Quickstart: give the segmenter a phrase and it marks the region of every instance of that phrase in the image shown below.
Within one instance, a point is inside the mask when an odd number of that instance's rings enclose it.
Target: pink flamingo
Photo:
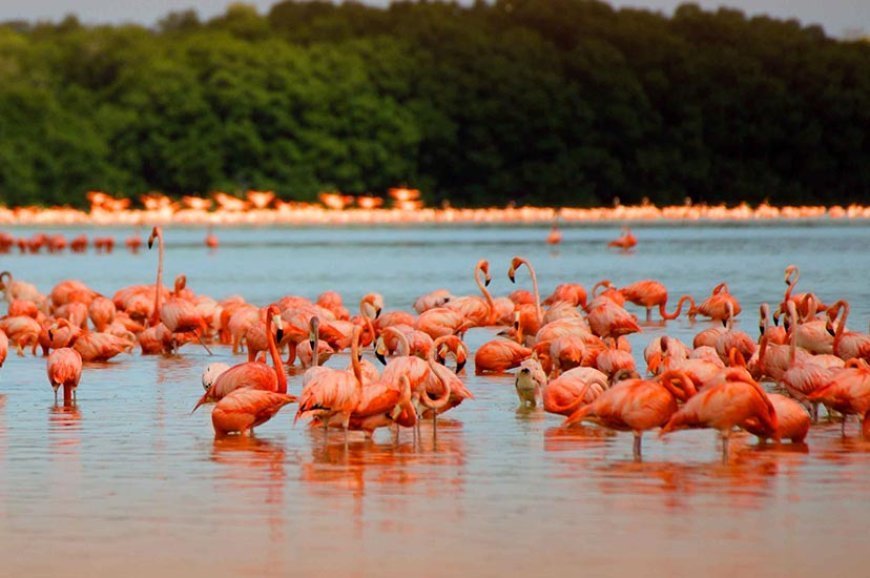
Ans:
[[[288,394],[249,388],[241,388],[232,391],[218,401],[212,412],[212,422],[215,433],[218,437],[233,433],[237,433],[241,435],[253,435],[253,429],[269,420],[286,405],[296,400],[294,396]]]
[[[630,379],[619,382],[596,398],[592,403],[582,406],[564,421],[565,426],[585,420],[592,421],[607,428],[623,431],[632,431],[634,435],[633,453],[636,459],[641,457],[643,432],[652,428],[664,426],[678,410],[678,401],[688,401],[695,393],[695,388],[690,379],[681,372],[669,370],[654,380]]]
[[[618,248],[625,252],[628,251],[637,245],[637,240],[627,225],[622,226],[622,235],[616,239],[609,242],[607,247],[613,247]]]
[[[536,274],[534,269],[529,261],[521,257],[515,256],[512,260],[508,272],[508,276],[511,282],[515,284],[515,273],[521,266],[525,265],[529,272],[532,282],[533,287],[534,303],[533,316],[529,315],[529,306],[518,306],[517,309],[520,313],[520,321],[523,327],[523,333],[534,336],[543,324],[544,317],[541,305],[541,301]]]
[[[870,362],[870,335],[858,332],[846,331],[846,323],[850,310],[849,304],[844,300],[838,300],[828,310],[827,331],[835,336],[832,346],[833,354],[845,360],[857,358]],[[836,321],[836,331],[833,330]]]
[[[544,386],[542,394],[544,410],[557,415],[570,416],[581,406],[591,403],[607,389],[609,385],[607,376],[599,370],[588,367],[577,367],[564,373]]]
[[[666,312],[668,296],[665,286],[657,280],[645,279],[618,289],[625,299],[646,309],[646,321],[650,322],[652,308],[658,307],[659,313],[663,320],[673,320],[679,316],[685,302],[690,302],[690,307],[695,307],[695,303],[692,297],[687,295],[682,296],[678,301],[676,309],[671,313]]]
[[[460,313],[475,327],[494,325],[497,321],[495,304],[493,298],[486,288],[491,282],[488,261],[482,259],[474,267],[473,278],[484,298],[476,296],[464,296],[451,299],[444,307]],[[479,273],[483,273],[483,280],[482,280]]]
[[[220,400],[234,390],[245,388],[251,388],[283,394],[287,394],[287,380],[277,347],[276,341],[282,337],[282,324],[280,310],[273,304],[268,307],[265,324],[276,324],[276,335],[271,331],[266,331],[269,342],[269,350],[274,367],[256,361],[238,364],[221,373],[194,407],[191,413],[204,403],[211,400]]]
[[[63,386],[64,405],[68,406],[75,402],[75,392],[80,381],[82,369],[82,357],[76,350],[69,348],[60,348],[50,354],[47,361],[47,373],[49,381],[54,391],[55,400],[57,404],[57,394],[59,387]]]
[[[345,443],[347,443],[347,434],[351,416],[363,397],[363,379],[359,356],[359,344],[362,328],[357,325],[353,331],[351,347],[351,358],[352,368],[351,372],[322,367],[313,367],[306,372],[303,388],[299,401],[299,407],[294,419],[294,423],[301,417],[315,416],[323,422],[325,431],[332,417],[338,417],[345,432]]]
[[[775,408],[760,385],[749,376],[748,372],[740,368],[727,369],[719,383],[709,386],[688,400],[685,405],[672,415],[661,431],[662,436],[674,430],[688,428],[713,428],[719,431],[723,441],[722,458],[727,460],[729,440],[734,427],[743,427],[749,419],[754,420],[761,428],[776,439],[778,430]]]
[[[843,415],[842,434],[845,435],[846,418],[850,415],[862,416],[862,431],[865,438],[870,439],[870,366],[864,360],[853,358],[847,361],[845,367],[836,373],[828,384],[812,393],[808,397],[809,402],[822,403]]]

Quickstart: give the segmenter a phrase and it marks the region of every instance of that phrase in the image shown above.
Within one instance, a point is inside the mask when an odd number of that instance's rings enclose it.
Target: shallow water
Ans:
[[[437,443],[426,423],[420,448],[405,431],[398,443],[383,429],[370,441],[353,437],[346,451],[340,432],[327,438],[292,421],[293,405],[258,430],[256,438],[214,441],[208,410],[188,414],[201,392],[200,371],[209,361],[237,362],[222,346],[212,359],[190,344],[176,358],[121,356],[111,363],[85,368],[75,411],[54,407],[43,358],[9,356],[0,378],[0,575],[182,575],[271,576],[330,572],[340,576],[455,575],[643,575],[773,576],[860,575],[870,512],[870,443],[860,439],[855,421],[842,439],[838,423],[814,426],[806,445],[758,446],[750,436],[737,438],[728,464],[722,464],[716,435],[710,431],[679,432],[662,441],[653,434],[645,436],[643,463],[632,461],[630,434],[610,434],[594,427],[560,429],[561,418],[540,412],[518,413],[511,377],[466,378],[476,396],[439,421]],[[815,290],[828,302],[845,297],[852,303],[850,326],[865,331],[870,317],[870,229],[866,225],[816,226],[651,227],[634,230],[641,243],[632,255],[607,251],[602,244],[619,233],[612,227],[565,228],[563,244],[555,252],[542,243],[547,228],[235,229],[218,231],[222,246],[211,254],[202,247],[203,229],[167,229],[166,279],[185,271],[191,288],[220,298],[236,293],[261,304],[290,293],[313,297],[327,289],[340,290],[349,306],[370,290],[383,293],[388,309],[409,307],[415,296],[443,286],[458,294],[475,292],[470,273],[478,257],[490,259],[497,295],[514,290],[504,274],[515,253],[533,261],[545,295],[559,282],[592,283],[606,277],[618,285],[651,276],[665,283],[672,295],[704,296],[722,280],[743,303],[740,327],[754,335],[760,301],[779,302],[784,288],[782,270],[791,262],[802,267],[798,291]],[[148,250],[132,257],[121,248],[111,255],[1,256],[1,267],[47,291],[62,278],[79,278],[109,295],[121,286],[152,281],[157,256]],[[685,341],[708,324],[680,319],[663,328],[652,324],[631,339],[641,366],[643,345],[664,331]],[[493,330],[477,329],[467,335],[472,350],[492,336]],[[343,367],[349,358],[340,354],[328,364]],[[290,392],[298,392],[300,376],[292,376]],[[130,230],[111,230],[121,243]],[[517,285],[531,287],[523,271]]]

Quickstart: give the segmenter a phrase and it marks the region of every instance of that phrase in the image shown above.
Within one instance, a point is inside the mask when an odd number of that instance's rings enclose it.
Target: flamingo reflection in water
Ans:
[[[220,466],[216,490],[218,494],[226,492],[235,497],[241,495],[246,498],[254,498],[253,502],[264,504],[263,513],[268,521],[270,532],[270,543],[277,545],[284,544],[284,526],[286,522],[285,501],[285,489],[287,485],[287,456],[284,444],[265,440],[252,436],[223,436],[214,438],[210,460]],[[280,558],[277,551],[274,557]]]

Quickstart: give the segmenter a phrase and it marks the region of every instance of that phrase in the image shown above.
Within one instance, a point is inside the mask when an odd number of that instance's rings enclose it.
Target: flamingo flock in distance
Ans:
[[[511,203],[504,207],[456,208],[445,202],[440,208],[426,207],[420,190],[397,186],[387,191],[387,198],[371,194],[350,195],[335,191],[319,193],[317,202],[283,200],[273,191],[250,190],[239,196],[217,191],[206,197],[184,195],[176,199],[155,191],[139,196],[134,209],[132,198],[118,198],[103,191],[90,191],[85,195],[91,207],[87,211],[64,207],[0,207],[0,224],[43,225],[140,225],[144,223],[214,225],[424,223],[554,223],[549,242],[555,245],[561,240],[555,219],[568,223],[679,221],[765,221],[783,219],[870,219],[870,206],[855,204],[847,206],[773,206],[765,202],[753,207],[744,202],[733,206],[694,203],[687,199],[682,205],[657,207],[645,199],[639,205],[623,205],[616,199],[612,207],[595,207],[591,208],[515,206]],[[621,247],[631,243],[630,235],[625,235],[616,246]]]
[[[296,418],[324,431],[360,432],[369,438],[380,428],[418,432],[422,421],[431,419],[434,436],[439,416],[475,399],[465,377],[469,358],[480,383],[511,371],[520,409],[560,415],[566,428],[582,422],[634,434],[633,455],[641,458],[644,433],[658,428],[660,437],[691,427],[717,430],[725,460],[733,433],[741,429],[763,440],[803,442],[823,406],[829,418],[841,419],[844,436],[850,415],[860,418],[863,435],[870,438],[870,335],[848,329],[849,303],[841,299],[825,305],[813,292],[795,293],[800,271],[792,264],[785,271],[786,292],[759,308],[759,338],[755,338],[733,327],[743,307],[725,282],[717,283],[703,300],[684,294],[675,301],[661,282],[648,278],[619,287],[604,278],[587,290],[580,282],[563,282],[542,299],[534,265],[518,255],[506,267],[507,277],[515,284],[527,275],[532,289],[518,289],[503,297],[491,294],[492,268],[487,260],[478,260],[471,273],[480,294],[458,296],[442,288],[417,297],[411,310],[387,309],[380,293],[366,293],[352,312],[337,291],[326,291],[313,300],[292,293],[266,305],[249,303],[240,295],[220,300],[193,291],[184,275],[177,275],[171,288],[163,283],[165,248],[162,228],[152,229],[146,245],[158,253],[155,280],[118,289],[112,296],[103,296],[78,280],[62,280],[47,293],[7,272],[0,273],[0,287],[9,310],[0,320],[0,368],[10,346],[19,355],[43,353],[55,400],[62,388],[64,405],[76,404],[81,378],[117,356],[138,350],[142,355],[179,356],[185,346],[225,347],[246,359],[236,364],[212,363],[202,373],[204,392],[191,398],[192,412],[211,403],[214,435],[250,435],[289,404],[297,403]],[[638,367],[626,336],[642,331],[632,307],[644,312],[648,322],[656,312],[663,325],[685,314],[690,320],[700,316],[716,323],[698,332],[691,345],[665,334],[650,340],[643,353],[646,368]],[[496,328],[495,336],[472,352],[463,339],[471,328]],[[327,367],[324,363],[341,350],[351,353],[347,368]],[[287,374],[301,374],[301,389],[291,392]],[[633,236],[626,229],[618,247],[625,250]]]

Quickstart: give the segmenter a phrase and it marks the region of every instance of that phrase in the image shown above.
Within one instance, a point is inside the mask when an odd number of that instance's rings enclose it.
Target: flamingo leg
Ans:
[[[647,307],[646,310],[646,322],[651,322],[651,308]]]
[[[55,405],[57,405],[58,399],[58,388],[54,388],[54,401]]]
[[[841,437],[846,437],[846,433],[845,431],[848,415],[844,414],[842,419],[841,426]]]
[[[209,356],[213,355],[213,353],[210,349],[205,342],[201,333],[198,329],[195,333],[199,342],[207,352]]]
[[[812,403],[811,415],[812,423],[815,423],[814,424],[818,422],[818,403]]]
[[[432,420],[433,424],[433,442],[436,440],[437,436],[437,411],[433,409],[433,416]]]
[[[728,435],[723,434],[722,439],[722,459],[723,463],[728,463],[728,452],[730,436],[730,432]]]
[[[642,457],[642,432],[638,432],[634,432],[633,455],[636,461],[640,461]]]

